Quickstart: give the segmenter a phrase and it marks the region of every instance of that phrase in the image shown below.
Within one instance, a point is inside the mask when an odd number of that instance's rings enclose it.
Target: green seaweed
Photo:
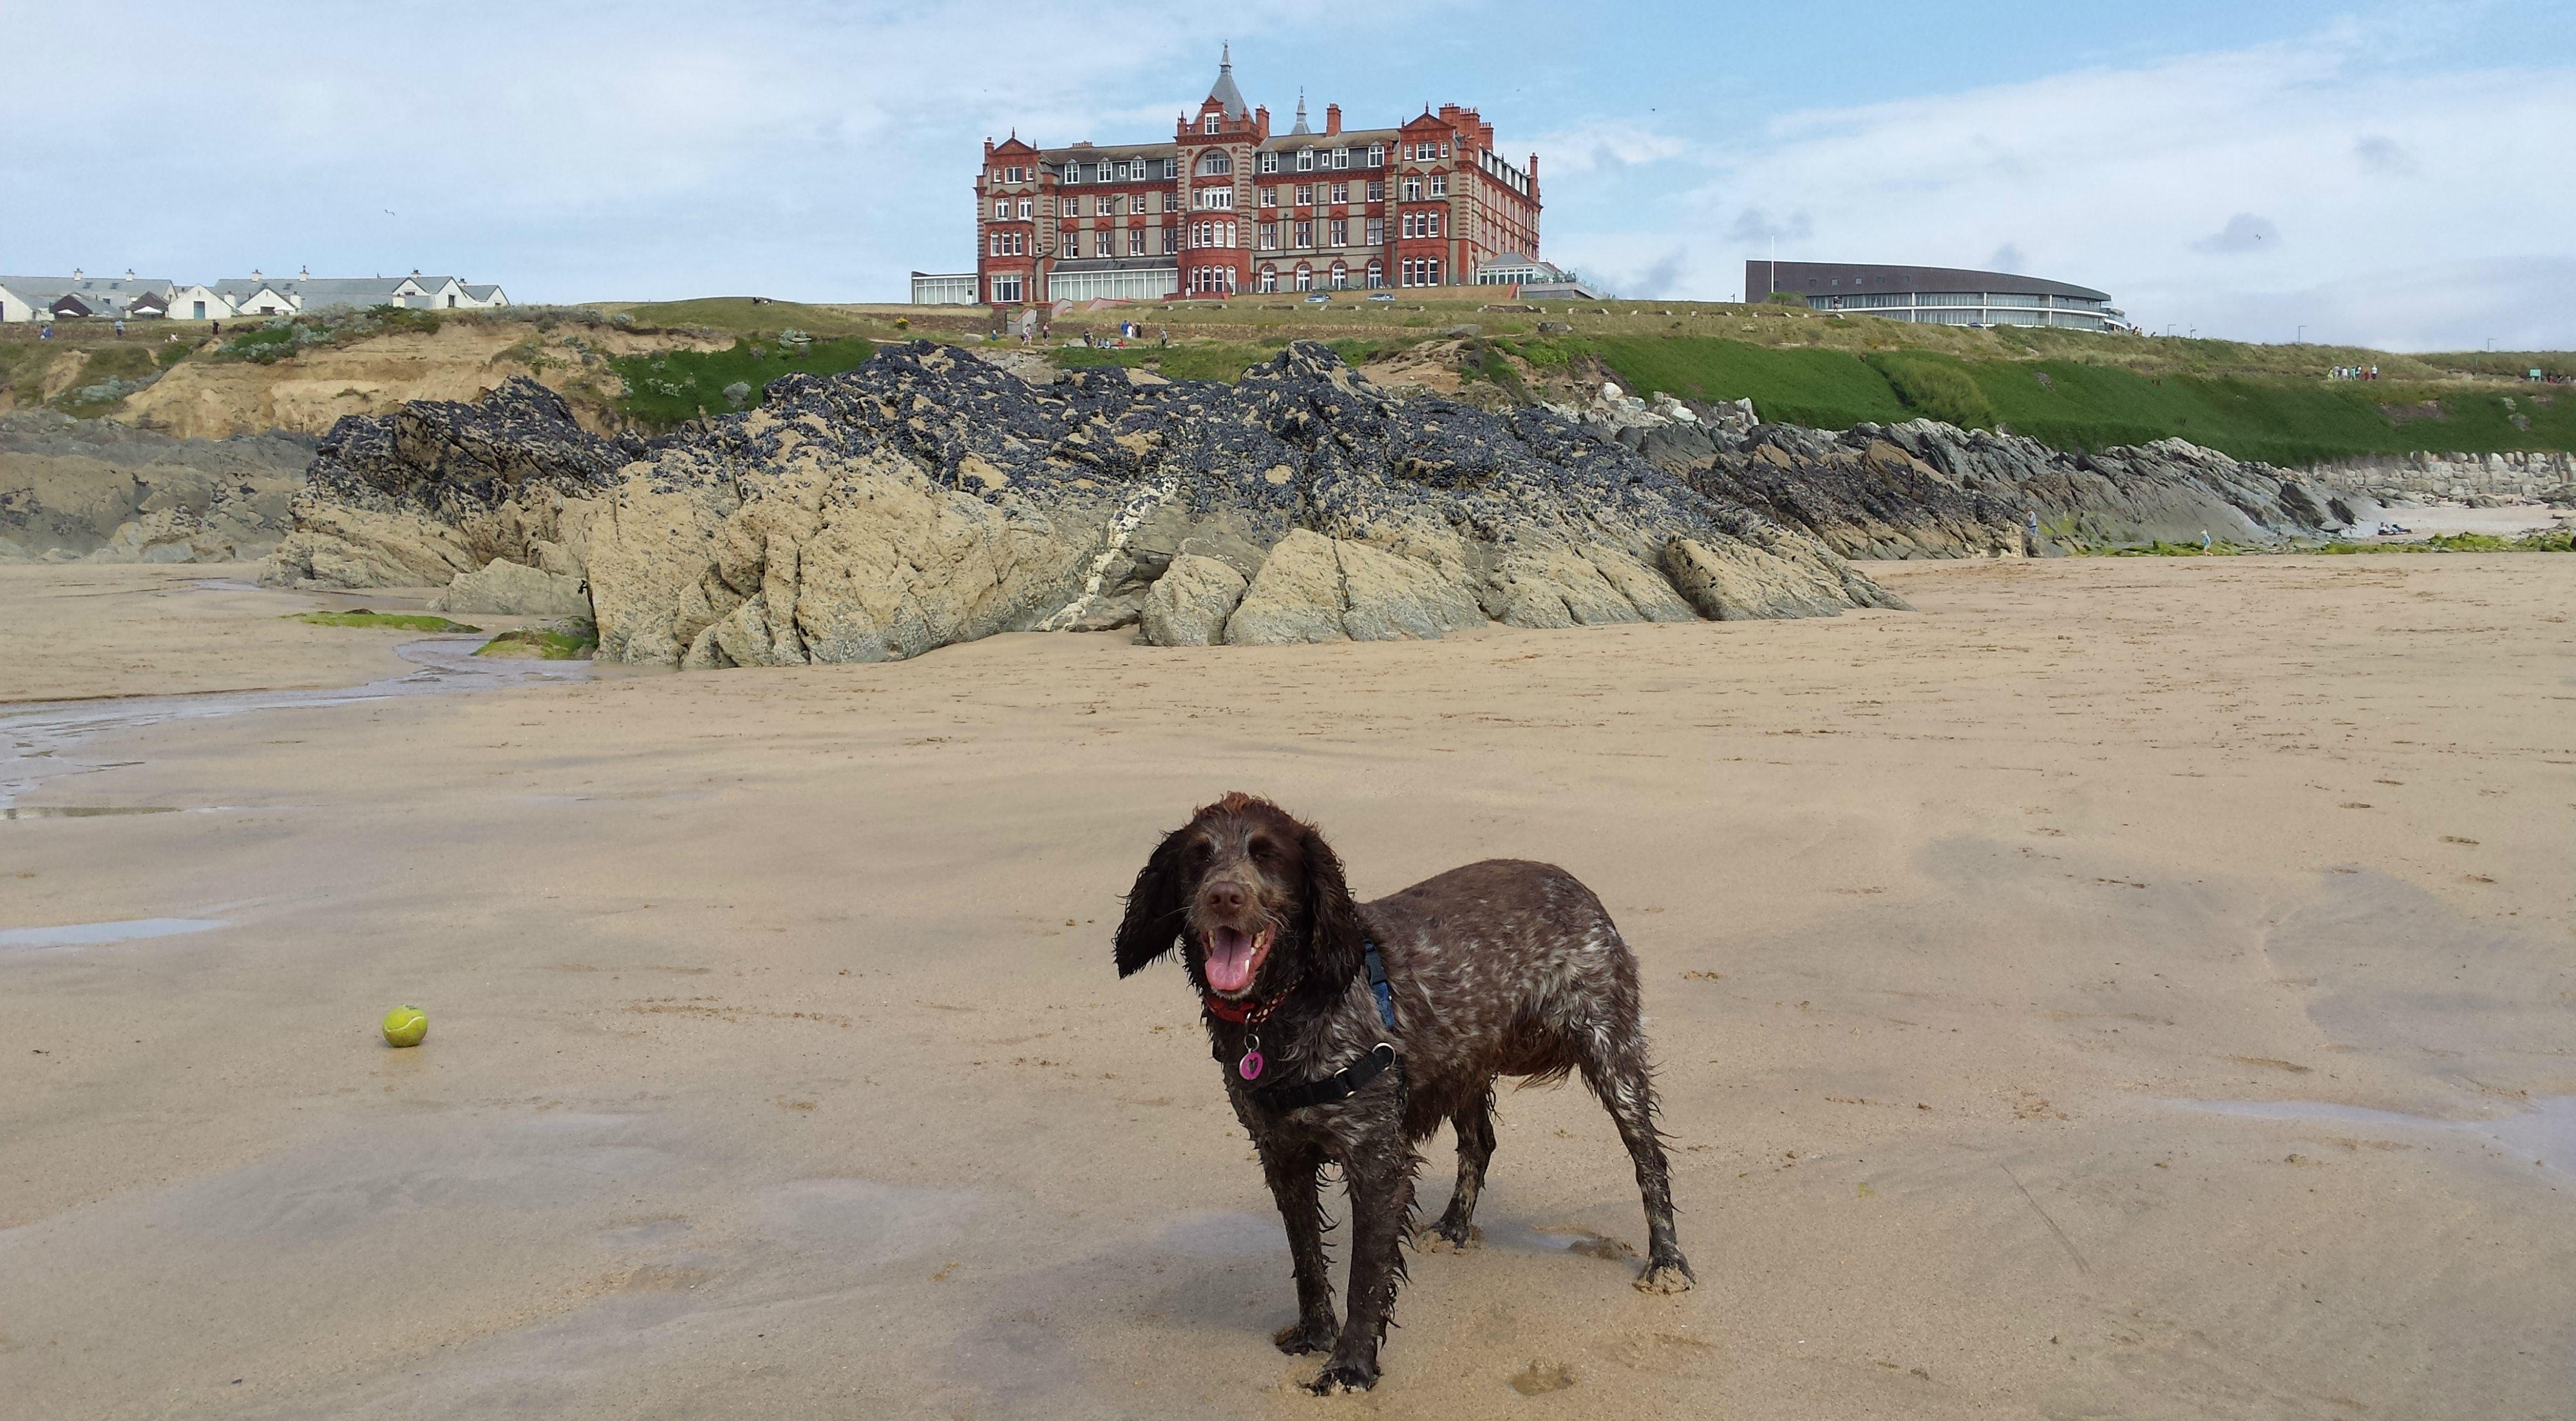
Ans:
[[[433,633],[479,633],[483,628],[456,622],[440,616],[423,614],[385,614],[361,608],[343,612],[312,612],[289,615],[285,618],[322,626],[380,628]]]

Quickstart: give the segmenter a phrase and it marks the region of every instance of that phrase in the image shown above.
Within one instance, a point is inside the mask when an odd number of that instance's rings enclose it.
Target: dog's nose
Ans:
[[[1212,912],[1239,913],[1244,909],[1248,901],[1248,894],[1241,884],[1230,882],[1220,882],[1207,885],[1202,892],[1202,904]]]

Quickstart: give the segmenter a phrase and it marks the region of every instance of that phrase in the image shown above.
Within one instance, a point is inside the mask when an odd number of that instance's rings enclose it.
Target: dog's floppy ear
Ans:
[[[1185,890],[1183,860],[1188,828],[1168,833],[1141,870],[1127,898],[1125,914],[1116,936],[1115,957],[1120,978],[1130,976],[1172,949],[1181,930]]]
[[[1315,827],[1300,823],[1299,846],[1305,869],[1305,905],[1311,957],[1316,978],[1328,984],[1340,984],[1364,972],[1366,932],[1356,904],[1348,890],[1339,858]]]

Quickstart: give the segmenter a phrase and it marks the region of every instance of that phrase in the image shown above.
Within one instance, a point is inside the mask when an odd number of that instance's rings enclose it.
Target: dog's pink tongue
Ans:
[[[1211,988],[1220,993],[1232,995],[1243,992],[1250,987],[1255,971],[1254,957],[1255,937],[1232,928],[1217,927],[1208,934],[1205,969]]]

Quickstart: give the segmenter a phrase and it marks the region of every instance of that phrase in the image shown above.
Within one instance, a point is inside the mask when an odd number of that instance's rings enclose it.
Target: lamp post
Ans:
[[[2297,334],[2294,338],[2294,344],[2299,343],[2303,343],[2304,329],[2304,325],[2297,326]]]

